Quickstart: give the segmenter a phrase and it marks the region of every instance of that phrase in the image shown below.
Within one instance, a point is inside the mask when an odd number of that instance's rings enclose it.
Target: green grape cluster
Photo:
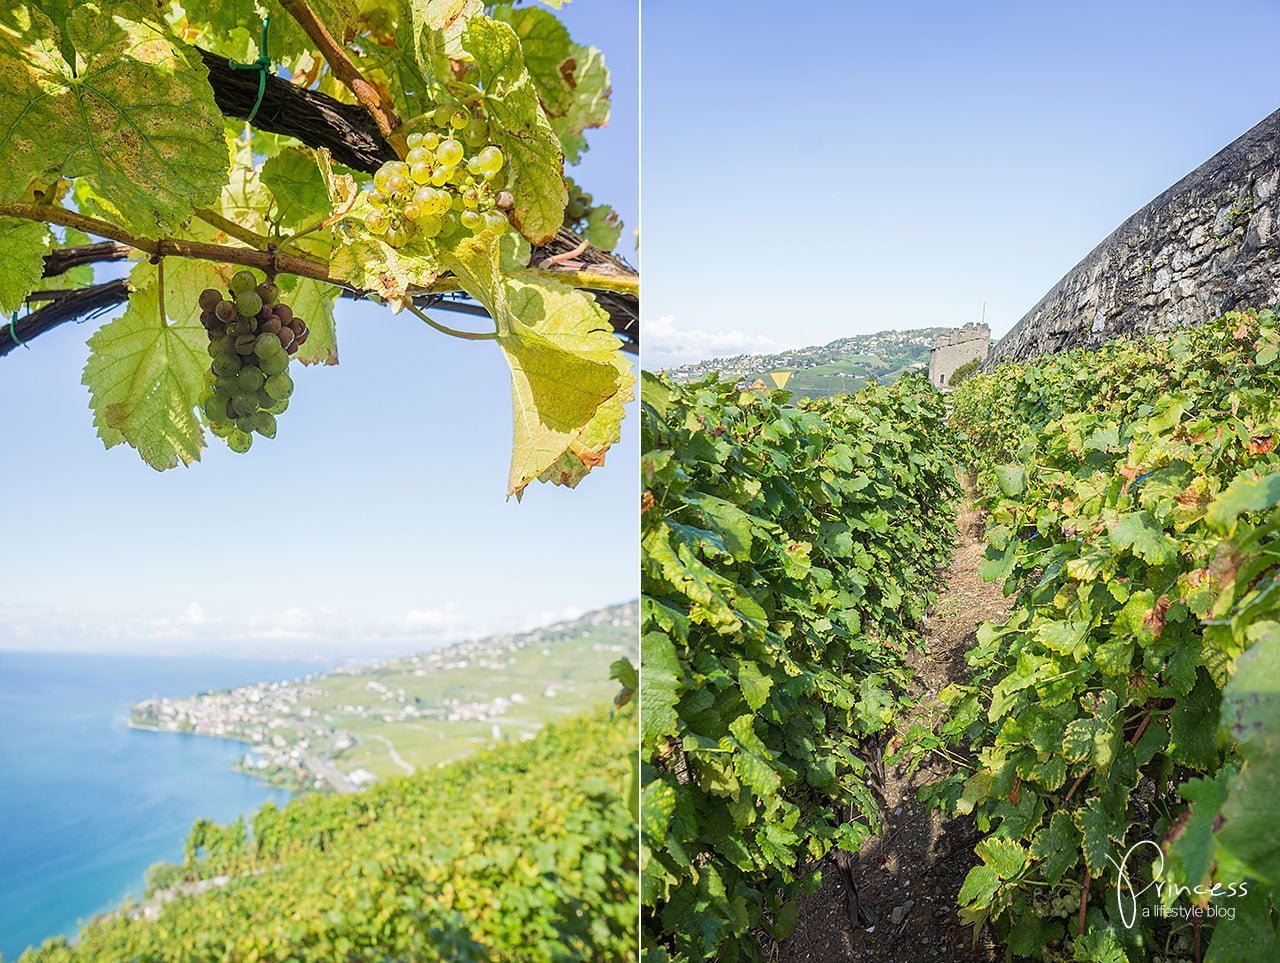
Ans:
[[[370,233],[383,237],[396,248],[416,237],[433,238],[449,236],[463,230],[476,234],[485,230],[500,234],[510,226],[504,211],[512,207],[513,196],[503,189],[505,158],[500,148],[487,143],[487,127],[465,109],[442,106],[426,116],[437,130],[409,133],[406,140],[409,149],[405,159],[384,163],[375,174],[372,189],[363,192],[370,210],[362,222]]]
[[[594,198],[590,193],[583,191],[573,178],[566,178],[566,185],[568,192],[568,199],[565,212],[566,223],[572,226],[584,224],[594,206]]]
[[[231,278],[228,298],[216,289],[205,289],[200,295],[201,320],[208,333],[211,367],[206,376],[207,387],[199,401],[213,433],[224,439],[232,450],[245,453],[251,446],[254,433],[273,439],[277,433],[276,416],[286,411],[294,384],[288,372],[289,357],[309,338],[308,326],[286,305],[278,303],[278,287],[270,280],[259,283],[253,272],[241,270]]]

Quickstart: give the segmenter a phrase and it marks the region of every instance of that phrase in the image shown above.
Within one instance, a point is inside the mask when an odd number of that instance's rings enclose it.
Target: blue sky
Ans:
[[[199,464],[157,474],[124,445],[106,452],[95,435],[81,378],[88,337],[100,322],[67,325],[0,359],[0,438],[8,509],[0,542],[4,587],[0,594],[0,648],[281,655],[372,655],[408,651],[442,640],[536,624],[637,595],[637,417],[634,403],[607,464],[571,491],[535,483],[520,504],[504,500],[511,431],[510,375],[496,347],[441,337],[408,314],[396,316],[373,306],[339,302],[339,366],[295,373],[297,387],[276,439],[238,457],[216,441]],[[562,11],[575,40],[601,47],[613,72],[614,112],[610,127],[591,133],[591,149],[575,175],[599,201],[614,203],[630,229],[637,219],[637,44],[635,3],[593,0]]]
[[[708,4],[646,0],[643,15],[643,162],[646,367],[658,367],[700,357],[817,343],[856,333],[978,320],[984,303],[994,334],[1003,334],[1070,268],[1129,215],[1280,105],[1274,62],[1280,4],[1231,0],[1217,2],[940,3]]]

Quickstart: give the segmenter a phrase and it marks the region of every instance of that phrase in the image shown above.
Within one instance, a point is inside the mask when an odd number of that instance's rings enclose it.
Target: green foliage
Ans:
[[[488,272],[457,277],[466,292],[498,310],[496,339],[512,365],[516,429],[509,491],[518,495],[533,479],[575,486],[618,437],[623,404],[633,394],[630,366],[593,296],[539,280],[528,268],[530,245],[550,241],[566,221],[565,156],[581,157],[585,131],[608,121],[608,72],[599,51],[576,44],[552,11],[465,0],[425,0],[381,5],[345,0],[308,0],[307,6],[369,83],[352,88],[379,90],[377,112],[395,109],[389,146],[402,152],[410,134],[435,126],[465,142],[473,164],[447,164],[433,146],[429,162],[464,207],[441,211],[431,242],[404,226],[405,243],[391,246],[366,227],[368,175],[335,168],[328,153],[220,116],[199,47],[245,62],[257,58],[264,7],[250,0],[195,4],[137,2],[68,4],[60,1],[14,6],[0,14],[0,109],[13,120],[0,131],[0,209],[0,240],[9,255],[0,270],[0,311],[15,311],[39,286],[51,235],[46,223],[78,223],[150,253],[162,239],[278,251],[311,262],[277,283],[315,332],[298,359],[331,366],[339,361],[332,308],[341,286],[370,293],[397,309],[470,255],[468,244],[497,245],[511,220],[518,232]],[[157,470],[199,460],[209,423],[199,410],[185,354],[187,324],[170,296],[164,318],[155,285],[135,284],[128,310],[92,338],[85,374],[95,424],[108,447],[125,441]],[[272,60],[288,67],[293,81],[350,103],[355,98],[287,9],[270,9],[269,45]],[[477,193],[479,184],[495,207],[473,238],[463,196]],[[604,214],[577,225],[602,242],[617,238]],[[501,146],[505,165],[475,166],[488,142]],[[61,278],[67,287],[91,283],[91,270]],[[559,390],[530,390],[530,377]],[[90,216],[111,226],[87,224],[76,215]]]
[[[948,386],[954,389],[980,370],[982,359],[974,359],[961,365],[955,369],[948,381]]]
[[[902,657],[931,598],[936,570],[949,556],[953,527],[950,501],[955,495],[952,443],[939,395],[919,378],[866,388],[860,394],[789,407],[785,392],[746,391],[710,379],[687,387],[647,374],[643,385],[642,662],[643,767],[642,892],[647,960],[759,959],[758,928],[781,938],[796,924],[796,897],[818,885],[807,866],[835,846],[854,851],[878,822],[859,743],[886,729],[895,714],[908,673]]]
[[[953,422],[967,434],[987,495],[989,548],[983,573],[1015,596],[1008,619],[984,626],[969,656],[975,683],[952,700],[954,715],[946,734],[970,745],[978,759],[972,776],[938,789],[959,812],[971,812],[991,843],[1026,845],[1031,857],[1011,875],[976,866],[960,895],[963,915],[977,924],[990,918],[1007,938],[1048,925],[1056,900],[1091,886],[1087,932],[1074,942],[1075,959],[1147,959],[1166,931],[1141,914],[1126,921],[1114,896],[1119,865],[1133,844],[1150,839],[1162,845],[1164,859],[1150,870],[1151,850],[1126,867],[1138,890],[1155,870],[1164,892],[1148,889],[1138,906],[1206,904],[1236,910],[1236,920],[1214,929],[1207,959],[1242,959],[1231,947],[1275,929],[1273,920],[1280,881],[1274,802],[1280,787],[1280,703],[1275,698],[1280,630],[1280,451],[1279,319],[1269,311],[1228,314],[1213,324],[1160,339],[1113,342],[1096,353],[1074,352],[971,377],[954,394]],[[1179,897],[1173,887],[1205,887],[1199,896]]]
[[[164,904],[155,920],[118,915],[86,926],[74,950],[59,939],[22,956],[23,963],[228,960],[361,961],[631,961],[637,954],[635,824],[626,799],[635,740],[635,713],[609,721],[600,714],[546,729],[531,741],[491,750],[425,775],[394,779],[352,796],[301,796],[281,810],[268,803],[252,818],[252,833],[243,821],[224,827],[200,820],[191,830],[184,867],[154,870],[154,885],[182,883],[186,893]]]

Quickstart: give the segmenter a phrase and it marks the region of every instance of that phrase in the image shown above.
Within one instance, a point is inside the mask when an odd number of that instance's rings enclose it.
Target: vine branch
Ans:
[[[394,147],[393,132],[400,126],[400,122],[388,100],[361,73],[347,55],[342,45],[335,40],[305,0],[279,0],[281,5],[299,25],[315,44],[337,78],[352,92],[373,118],[384,138],[391,139]]]
[[[155,240],[136,235],[114,224],[56,206],[31,203],[0,204],[0,215],[51,223],[106,237],[147,254],[154,259],[172,256],[235,264],[313,279],[364,295],[371,293],[354,288],[343,279],[331,277],[325,263],[298,256],[182,239],[166,238]],[[598,287],[602,290],[626,293],[638,290],[638,282],[585,271],[548,272],[536,271],[539,276],[559,281],[580,288]],[[412,294],[450,293],[464,290],[456,278],[447,275],[428,284],[414,287]]]

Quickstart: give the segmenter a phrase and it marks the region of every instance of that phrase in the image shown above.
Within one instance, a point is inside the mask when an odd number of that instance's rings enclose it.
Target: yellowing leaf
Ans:
[[[331,275],[342,279],[355,288],[372,291],[389,300],[403,298],[410,285],[427,285],[436,279],[443,270],[435,255],[435,249],[428,246],[428,242],[414,240],[398,249],[364,232],[351,231],[335,233],[336,242],[330,260]]]
[[[210,263],[209,262],[166,263],[165,299],[170,318],[160,318],[156,268],[148,263],[138,264],[130,278],[135,287],[125,313],[96,332],[88,342],[91,352],[81,380],[90,390],[95,425],[107,448],[126,441],[155,469],[162,470],[197,460],[204,445],[203,433],[194,412],[208,366],[207,335],[199,321],[198,294],[204,287],[226,287],[226,273]]]
[[[226,178],[227,158],[222,136],[222,121],[198,54],[173,43],[161,26],[104,11],[94,4],[82,4],[70,13],[61,31],[41,12],[28,6],[11,6],[0,14],[0,115],[8,119],[0,127],[0,198],[16,198],[34,177],[83,177],[117,208],[128,226],[151,235],[174,227],[195,208],[213,201]],[[74,65],[62,57],[60,45],[75,52]]]
[[[593,467],[602,463],[605,451],[618,438],[625,402],[631,399],[634,379],[607,316],[590,295],[557,282],[544,280],[527,271],[505,276],[501,271],[498,239],[488,233],[464,241],[444,259],[468,292],[484,304],[497,324],[498,338],[512,373],[515,432],[508,493],[518,495],[535,478],[573,486]]]

